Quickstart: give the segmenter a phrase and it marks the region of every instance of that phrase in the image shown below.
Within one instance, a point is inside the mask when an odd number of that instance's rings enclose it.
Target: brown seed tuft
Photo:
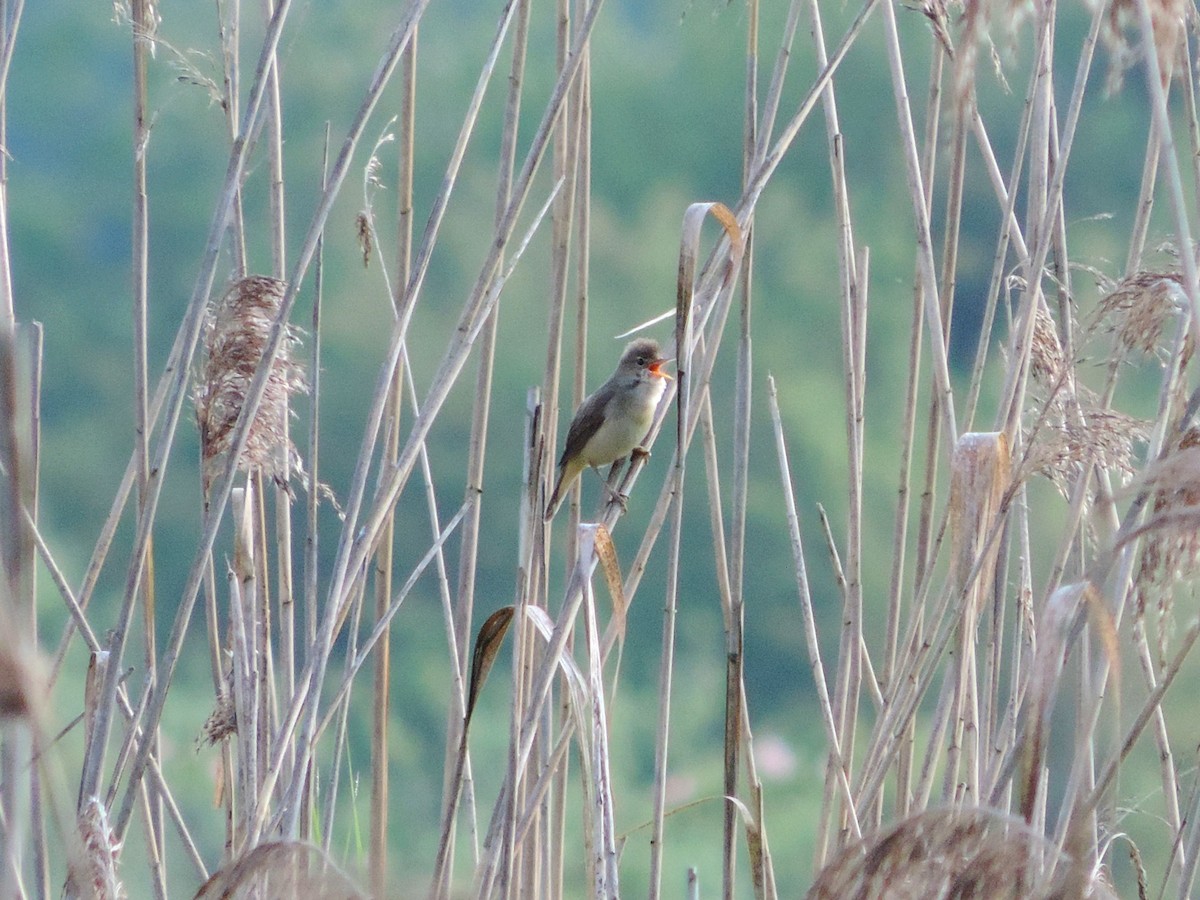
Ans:
[[[1193,579],[1200,570],[1200,428],[1192,427],[1186,431],[1160,459],[1148,466],[1137,486],[1151,493],[1151,513],[1140,531],[1146,536],[1135,584],[1136,613],[1141,618],[1153,607],[1157,613],[1157,640],[1160,657],[1164,659],[1173,621],[1173,587],[1176,582]]]
[[[366,212],[360,212],[356,218],[356,235],[359,245],[364,268],[368,268],[374,244],[373,231],[370,220]]]
[[[1125,72],[1141,57],[1141,46],[1130,40],[1129,34],[1138,35],[1134,40],[1140,41],[1140,29],[1137,0],[1111,0],[1102,35],[1112,54],[1106,87],[1110,94],[1120,90]],[[1185,19],[1190,5],[1185,0],[1148,0],[1153,32],[1153,41],[1164,86],[1172,77],[1182,49]]]
[[[230,737],[236,733],[237,729],[236,709],[232,698],[228,693],[223,691],[217,699],[216,705],[204,724],[201,734],[201,739],[211,746]]]
[[[204,484],[206,489],[219,472],[219,459],[229,451],[234,428],[269,339],[272,323],[278,315],[286,285],[277,279],[261,276],[250,276],[233,283],[210,312],[205,329],[205,360],[193,395],[201,439]],[[289,437],[286,422],[289,397],[307,389],[301,368],[292,360],[292,351],[298,343],[298,332],[288,325],[286,338],[273,363],[263,398],[238,464],[242,470],[259,471],[285,485],[289,471],[300,467],[299,456]]]
[[[1055,388],[1063,374],[1065,361],[1063,349],[1053,320],[1045,307],[1039,304],[1035,314],[1033,339],[1031,347],[1031,374],[1041,385]]]
[[[1079,873],[1069,858],[1057,852],[1053,844],[1018,819],[984,807],[928,810],[844,848],[822,871],[807,896],[811,900],[841,900],[848,897],[872,900],[934,900],[953,897],[962,900],[994,898],[1001,887],[1004,896],[1047,899],[1061,895],[1068,878]],[[1091,880],[1089,896],[1100,898],[1114,897],[1098,880]]]
[[[1002,36],[1002,44],[1009,46],[1015,45],[1016,32],[1025,19],[1035,12],[1038,6],[1036,0],[965,0],[961,20],[960,38],[957,49],[955,74],[956,90],[959,99],[965,99],[973,89],[978,52],[980,45],[988,46],[997,76],[1003,81],[1003,74],[1000,70],[999,58],[991,32],[996,29]]]
[[[1184,310],[1189,308],[1183,286],[1182,276],[1176,273],[1138,272],[1121,280],[1102,298],[1090,329],[1104,331],[1113,335],[1116,350],[1121,358],[1131,355],[1154,356],[1164,352],[1163,335],[1168,325]],[[1190,356],[1190,337],[1187,352]]]
[[[1147,441],[1149,430],[1146,422],[1109,408],[1098,406],[1085,388],[1077,386],[1079,402],[1068,402],[1060,394],[1053,397],[1042,411],[1040,421],[1030,434],[1030,444],[1022,472],[1022,477],[1035,473],[1047,476],[1065,495],[1070,485],[1087,466],[1097,465],[1128,477],[1135,472],[1136,446]]]
[[[97,900],[116,900],[126,897],[126,892],[118,876],[117,865],[121,847],[109,822],[104,805],[95,797],[91,797],[86,802],[79,816],[78,823],[83,847],[84,859],[70,870],[68,895],[93,897]]]

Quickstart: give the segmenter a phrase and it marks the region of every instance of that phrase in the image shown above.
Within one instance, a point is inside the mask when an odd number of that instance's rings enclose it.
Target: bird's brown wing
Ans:
[[[613,391],[606,384],[584,400],[571,423],[558,465],[562,467],[567,460],[581,453],[592,436],[598,431],[604,420],[605,412]]]

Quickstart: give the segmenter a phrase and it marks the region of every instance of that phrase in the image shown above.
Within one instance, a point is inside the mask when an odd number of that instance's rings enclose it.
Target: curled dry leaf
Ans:
[[[602,523],[595,527],[595,546],[613,603],[613,620],[617,629],[618,640],[624,642],[628,604],[623,589],[623,580],[615,546],[607,529]]]
[[[472,665],[465,719],[469,723],[476,701],[502,643],[513,617],[514,609],[511,605],[502,607],[491,614],[478,631],[472,656]]]

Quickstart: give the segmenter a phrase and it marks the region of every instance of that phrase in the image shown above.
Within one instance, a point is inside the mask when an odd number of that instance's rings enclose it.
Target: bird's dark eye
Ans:
[[[637,359],[637,364],[640,366],[645,366],[647,361],[644,356],[639,356]]]

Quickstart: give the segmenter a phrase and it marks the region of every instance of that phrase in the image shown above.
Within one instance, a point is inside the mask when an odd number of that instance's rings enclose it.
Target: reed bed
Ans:
[[[674,378],[645,443],[656,465],[640,454],[608,475],[609,486],[646,510],[623,558],[613,535],[629,526],[616,499],[592,516],[575,493],[552,524],[542,514],[566,422],[588,389],[592,216],[593,33],[612,11],[599,0],[504,3],[465,110],[421,108],[417,86],[428,0],[400,3],[381,58],[355,61],[365,88],[347,125],[328,127],[322,172],[286,168],[288,75],[280,51],[306,23],[290,0],[215,6],[219,77],[208,77],[169,42],[171,9],[135,0],[117,6],[132,52],[133,438],[124,475],[84,572],[73,584],[39,525],[41,327],[24,319],[11,280],[6,158],[0,154],[0,861],[0,897],[389,896],[546,898],[670,893],[672,743],[681,580],[692,559],[711,557],[723,625],[723,738],[707,748],[723,782],[707,813],[721,820],[721,850],[686,876],[689,897],[1191,897],[1200,849],[1200,798],[1183,728],[1162,702],[1191,662],[1200,625],[1188,587],[1200,562],[1200,395],[1190,386],[1200,309],[1192,236],[1200,155],[1192,6],[1175,0],[1128,0],[1091,6],[1082,40],[1062,39],[1060,3],[922,3],[920,30],[901,29],[896,4],[871,0],[831,15],[815,0],[741,4],[729,55],[745,59],[741,194],[682,204],[675,305],[631,330],[673,336]],[[803,423],[785,417],[789,360],[755,358],[758,205],[805,132],[822,134],[828,147],[836,269],[843,391],[819,427],[844,431],[844,481],[821,488],[844,509],[844,530],[811,506],[806,466],[794,448]],[[216,195],[193,198],[213,213],[166,367],[151,371],[150,70],[169,63],[212,93],[224,119],[227,169]],[[766,569],[791,573],[796,602],[788,611],[823,741],[821,800],[806,811],[814,841],[771,827],[779,801],[759,769],[746,676],[746,624],[766,603],[755,587]],[[1120,269],[1084,272],[1074,247],[1072,150],[1093,94],[1134,84],[1150,101],[1141,189]],[[331,213],[350,180],[362,179],[356,239],[391,318],[358,434],[325,431],[327,294],[339,287],[323,260]],[[390,772],[397,741],[393,691],[404,674],[391,643],[417,585],[436,585],[447,696],[444,757],[424,761],[443,791],[439,822],[416,822]],[[847,164],[839,101],[855,88],[864,33],[882,38],[895,118],[878,123],[879,148],[903,163],[911,270],[885,273],[856,233],[869,209]],[[544,357],[543,379],[526,395],[519,491],[486,491],[485,466],[498,427],[493,387],[514,275],[543,264],[545,326],[520,349]],[[654,746],[649,822],[633,828],[621,807],[634,787],[614,776],[611,736],[628,615],[633,606],[662,608],[656,721],[638,723]],[[429,270],[483,121],[499,122],[495,199],[470,288],[438,327],[429,324]],[[180,701],[181,662],[206,645],[213,688],[201,749],[217,761],[212,808],[182,806],[164,718]],[[201,505],[188,559],[155,552],[160,500],[168,479],[200,483]],[[509,604],[479,590],[484,503],[501,507],[517,540]],[[898,280],[912,296],[905,366],[882,371],[868,301]],[[771,528],[787,537],[792,555],[766,559],[747,548],[753,458],[775,464]],[[418,206],[413,172],[428,116],[460,121],[435,194]],[[464,473],[433,451],[432,430],[454,414],[453,392],[471,399]],[[396,834],[418,828],[437,834],[436,854],[401,884],[388,855]],[[510,701],[503,755],[474,752],[484,691]],[[884,388],[897,413],[884,461],[868,453],[869,397]],[[18,41],[23,4],[0,3],[0,99]],[[289,200],[299,184],[321,186],[300,242],[287,243]],[[958,266],[967,252],[993,259],[985,294],[961,297]],[[992,62],[1023,103],[1014,123],[991,109]],[[990,247],[970,246],[962,223],[982,201],[997,224]],[[776,879],[780,854],[813,858],[811,885]],[[102,571],[126,573],[117,608],[91,604]],[[328,454],[354,458],[350,482],[334,491],[322,478]],[[635,842],[646,845],[647,879],[631,884],[622,857]],[[46,596],[68,611],[60,636],[38,627]],[[809,576],[819,565],[835,572],[837,597],[814,597]],[[954,366],[951,339],[970,327],[975,364]],[[1130,807],[1157,819],[1150,841],[1125,829]],[[1146,243],[1163,226],[1176,250],[1160,265]],[[155,584],[169,565],[185,588],[167,604]],[[1148,797],[1120,779],[1133,767],[1158,779]],[[536,15],[553,17],[553,47],[532,44]],[[895,487],[884,504],[866,483],[881,466]],[[1154,373],[1158,392],[1124,390],[1130,372]],[[180,451],[180,435],[197,428],[200,463]],[[871,543],[869,522],[891,522],[891,545]],[[930,60],[926,85],[911,84],[914,56]],[[684,514],[702,496],[709,533]],[[770,420],[769,440],[753,447],[754,422]],[[353,739],[369,709],[366,749]],[[83,735],[77,755],[61,732]]]

